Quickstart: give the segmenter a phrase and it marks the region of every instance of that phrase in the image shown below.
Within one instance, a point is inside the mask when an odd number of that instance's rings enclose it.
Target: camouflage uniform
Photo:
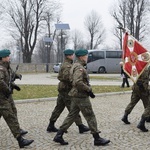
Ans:
[[[86,69],[84,68],[85,62],[78,60],[73,66],[70,73],[70,76],[72,83],[73,86],[69,94],[72,98],[71,101],[72,99],[71,107],[71,111],[66,118],[63,123],[60,127],[60,130],[65,131],[69,128],[74,121],[77,116],[79,114],[80,110],[87,121],[88,124],[92,134],[96,133],[100,133],[99,132],[97,128],[97,123],[94,112],[93,111],[91,103],[89,99],[89,95],[88,92],[90,92],[92,90],[90,85],[89,84],[89,79]]]
[[[17,119],[18,119],[17,114],[17,109],[15,105],[15,103],[12,96],[13,90],[12,93],[11,92],[8,98],[8,100],[11,106],[13,112]],[[15,79],[20,79],[20,75],[15,73],[11,68],[10,65],[10,63],[8,63],[8,66],[9,70],[8,68],[9,75],[14,76]],[[26,134],[28,132],[21,129],[20,130],[20,131],[22,134]],[[19,123],[19,121],[17,122]],[[1,117],[1,116],[0,115],[0,117]],[[19,126],[20,126],[21,125],[19,125]],[[24,132],[25,133],[23,133],[23,132]]]
[[[146,89],[148,94],[147,95],[148,102],[146,107],[145,108],[144,112],[141,117],[141,119],[138,125],[137,124],[137,129],[138,127],[141,131],[146,132],[148,132],[148,130],[145,126],[145,121],[150,122],[150,95],[148,86],[147,81],[145,86],[144,87],[144,83],[143,84],[144,88],[145,87],[148,89]],[[149,69],[148,67],[148,71],[149,73]]]
[[[14,102],[12,95],[13,93],[13,89],[12,92],[9,97],[9,101],[12,107],[12,109],[14,113],[16,116],[17,118],[17,109]],[[21,81],[22,76],[21,75],[14,72],[11,67],[9,67],[9,71],[12,79],[13,78],[15,79],[13,80],[20,79]]]
[[[8,69],[7,69],[9,65],[9,63],[4,63],[0,61],[0,116],[4,116],[3,117],[8,125],[11,131],[15,138],[19,137],[20,135],[20,129],[19,124],[17,118],[12,109],[12,107],[9,101],[10,92],[9,87],[9,82],[10,78]]]
[[[150,118],[150,93],[149,95],[148,98],[149,96],[149,101],[147,106],[144,111],[142,115],[142,118],[148,118],[148,122],[150,122],[149,118],[150,120],[149,116]]]
[[[125,113],[130,114],[133,109],[140,99],[142,100],[144,107],[145,109],[148,105],[148,91],[149,75],[149,71],[147,70],[145,70],[141,75],[135,84],[133,85],[132,90],[131,101],[127,106],[125,110]]]
[[[123,122],[127,124],[131,124],[130,123],[128,120],[128,114],[130,114],[133,109],[140,99],[142,100],[144,107],[144,113],[143,113],[140,121],[138,125],[137,126],[141,131],[146,132],[149,130],[147,128],[146,130],[145,123],[146,119],[149,123],[150,121],[150,110],[149,91],[148,87],[149,81],[149,69],[145,69],[144,71],[139,78],[135,84],[133,85],[132,90],[131,101],[128,105],[125,110],[125,113],[122,119]]]
[[[74,65],[72,67],[70,71],[70,80],[72,84],[72,88],[68,95],[71,96],[71,106],[70,111],[68,115],[65,119],[64,121],[53,140],[54,141],[61,144],[62,145],[66,145],[69,143],[65,141],[64,142],[63,136],[64,132],[70,127],[75,120],[79,113],[81,111],[87,122],[92,134],[93,134],[94,141],[94,145],[98,146],[107,144],[111,141],[100,137],[99,135],[99,131],[97,128],[97,123],[95,115],[93,111],[91,103],[89,97],[94,98],[95,96],[92,91],[92,89],[89,83],[89,77],[85,68],[84,67],[86,64],[88,56],[88,51],[83,49],[80,49],[75,51],[75,54],[78,59]]]
[[[10,50],[5,49],[1,50],[0,51],[0,117],[3,116],[3,117],[10,129],[12,133],[17,140],[20,148],[22,148],[31,144],[34,140],[28,140],[23,138],[22,135],[27,133],[24,132],[24,134],[20,129],[17,117],[15,113],[16,113],[13,107],[17,108],[15,107],[13,100],[11,96],[12,92],[12,88],[11,90],[9,86],[10,84],[10,82],[9,84],[11,77],[10,78],[11,71],[9,62],[10,58],[9,56],[10,54]],[[13,86],[13,88],[18,89],[16,85],[11,83],[11,87]],[[13,104],[11,103],[13,102]]]
[[[57,104],[55,108],[52,113],[51,117],[50,118],[50,122],[56,122],[56,121],[66,106],[69,112],[70,111],[70,107],[71,103],[70,96],[68,94],[72,87],[72,86],[69,80],[70,69],[71,69],[73,61],[66,58],[64,61],[64,62],[61,66],[61,68],[58,75],[58,80],[60,80],[59,84],[58,85],[58,92],[59,92],[57,100]],[[80,115],[78,115],[75,121],[76,125],[78,125],[82,124],[82,121]]]

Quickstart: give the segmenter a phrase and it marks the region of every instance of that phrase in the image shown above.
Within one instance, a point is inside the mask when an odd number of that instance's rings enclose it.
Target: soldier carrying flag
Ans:
[[[131,100],[129,104],[127,106],[125,110],[125,112],[121,120],[126,124],[130,124],[130,122],[128,120],[128,116],[131,112],[135,106],[139,101],[141,99],[143,103],[144,109],[145,109],[140,121],[138,125],[137,126],[141,131],[146,132],[148,131],[145,126],[145,121],[150,122],[150,113],[149,94],[148,86],[149,80],[149,76],[150,72],[148,67],[150,60],[150,55],[148,51],[132,36],[125,32],[123,44],[123,68],[124,72],[126,72],[130,78],[131,78],[134,83],[132,90]]]

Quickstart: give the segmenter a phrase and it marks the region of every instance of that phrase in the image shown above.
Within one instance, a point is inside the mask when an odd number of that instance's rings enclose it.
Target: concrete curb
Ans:
[[[18,104],[28,103],[41,102],[50,101],[55,100],[58,98],[56,97],[51,97],[49,98],[45,98],[31,99],[19,100],[15,100],[15,103]],[[131,94],[132,91],[125,91],[121,92],[115,92],[105,93],[95,94],[96,97],[110,96],[115,95],[130,94]]]

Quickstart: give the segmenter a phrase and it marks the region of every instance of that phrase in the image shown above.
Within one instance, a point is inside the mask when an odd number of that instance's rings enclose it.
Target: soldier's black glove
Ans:
[[[88,93],[91,98],[95,98],[95,96],[93,92],[92,91],[88,92]]]
[[[15,79],[20,79],[21,80],[22,79],[22,75],[20,74],[16,74],[15,77]]]
[[[138,85],[140,90],[143,90],[144,88],[142,81],[137,81],[137,85]]]
[[[11,85],[12,89],[16,89],[18,91],[22,90],[20,88],[20,87],[13,82],[12,84],[11,82]]]

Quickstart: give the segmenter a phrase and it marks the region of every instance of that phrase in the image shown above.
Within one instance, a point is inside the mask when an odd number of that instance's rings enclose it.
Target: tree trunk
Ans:
[[[31,63],[32,54],[30,52],[27,52],[23,53],[23,63]]]

